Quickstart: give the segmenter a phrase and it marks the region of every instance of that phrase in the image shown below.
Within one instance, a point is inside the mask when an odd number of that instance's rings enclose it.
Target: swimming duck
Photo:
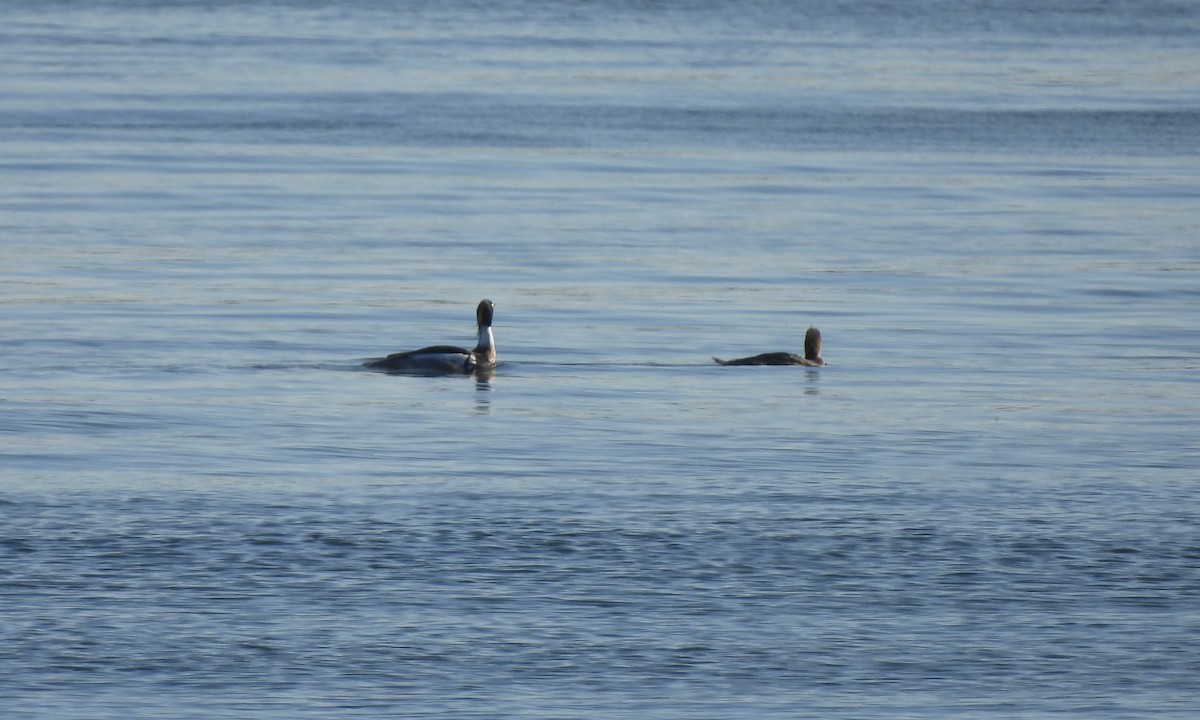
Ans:
[[[810,327],[805,334],[804,347],[805,356],[801,357],[797,355],[785,352],[772,352],[749,357],[731,360],[723,360],[713,357],[716,362],[721,365],[780,365],[821,366],[825,364],[820,354],[821,346],[821,338],[820,331],[815,327]]]
[[[446,374],[466,374],[487,370],[495,366],[497,358],[492,329],[494,306],[490,300],[484,299],[477,305],[477,344],[473,350],[447,345],[430,346],[413,351],[390,354],[386,357],[367,361],[364,365],[368,368],[393,372],[439,375]]]

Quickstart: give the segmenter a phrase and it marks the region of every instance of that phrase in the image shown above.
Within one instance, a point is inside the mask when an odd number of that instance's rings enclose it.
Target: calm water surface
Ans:
[[[10,718],[411,717],[478,718],[1187,718],[1200,701],[1200,384],[1200,49],[1200,9],[1190,3],[796,3],[706,3],[134,2],[14,2],[0,31],[0,328],[0,698]],[[474,304],[494,299],[500,364],[490,379],[387,376],[361,369],[363,359],[434,343],[471,344]],[[717,367],[709,358],[798,349],[809,324],[823,329],[825,369]]]

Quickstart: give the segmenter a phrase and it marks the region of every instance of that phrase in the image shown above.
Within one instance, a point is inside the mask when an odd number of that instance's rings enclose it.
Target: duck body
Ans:
[[[493,368],[496,363],[496,352],[493,334],[491,329],[494,313],[494,304],[485,298],[477,307],[477,342],[474,350],[448,345],[434,345],[417,350],[390,354],[386,357],[370,360],[364,363],[367,368],[393,373],[433,375],[469,374]]]
[[[799,366],[816,367],[826,365],[820,354],[821,346],[820,330],[811,326],[806,332],[804,341],[805,355],[801,356],[786,352],[770,352],[748,357],[728,360],[712,357],[718,364],[728,366],[761,366],[765,365],[782,366]]]
[[[723,360],[719,358],[713,358],[718,364],[728,366],[772,365],[777,366],[820,366],[825,363],[820,359],[812,360],[795,354],[784,352],[769,352],[754,356],[729,360]]]
[[[391,354],[385,357],[368,361],[364,364],[369,368],[391,372],[409,372],[435,374],[471,373],[478,364],[474,352],[460,347],[440,345],[427,347],[418,350]]]

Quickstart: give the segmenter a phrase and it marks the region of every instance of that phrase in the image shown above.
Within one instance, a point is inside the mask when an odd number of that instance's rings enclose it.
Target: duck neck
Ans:
[[[474,351],[481,361],[490,364],[496,362],[496,354],[494,340],[492,330],[490,326],[481,326],[478,330],[478,337],[477,344]]]

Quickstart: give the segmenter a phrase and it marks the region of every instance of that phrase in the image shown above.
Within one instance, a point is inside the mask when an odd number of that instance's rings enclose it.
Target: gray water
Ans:
[[[0,701],[10,718],[1013,718],[1186,718],[1200,705],[1200,218],[1200,6],[1190,2],[702,2],[21,2],[7,4],[0,43]],[[394,376],[363,370],[362,360],[435,343],[472,344],[475,303],[494,300],[500,364],[491,378]],[[800,348],[808,326],[821,327],[827,368],[719,367],[709,359]]]

